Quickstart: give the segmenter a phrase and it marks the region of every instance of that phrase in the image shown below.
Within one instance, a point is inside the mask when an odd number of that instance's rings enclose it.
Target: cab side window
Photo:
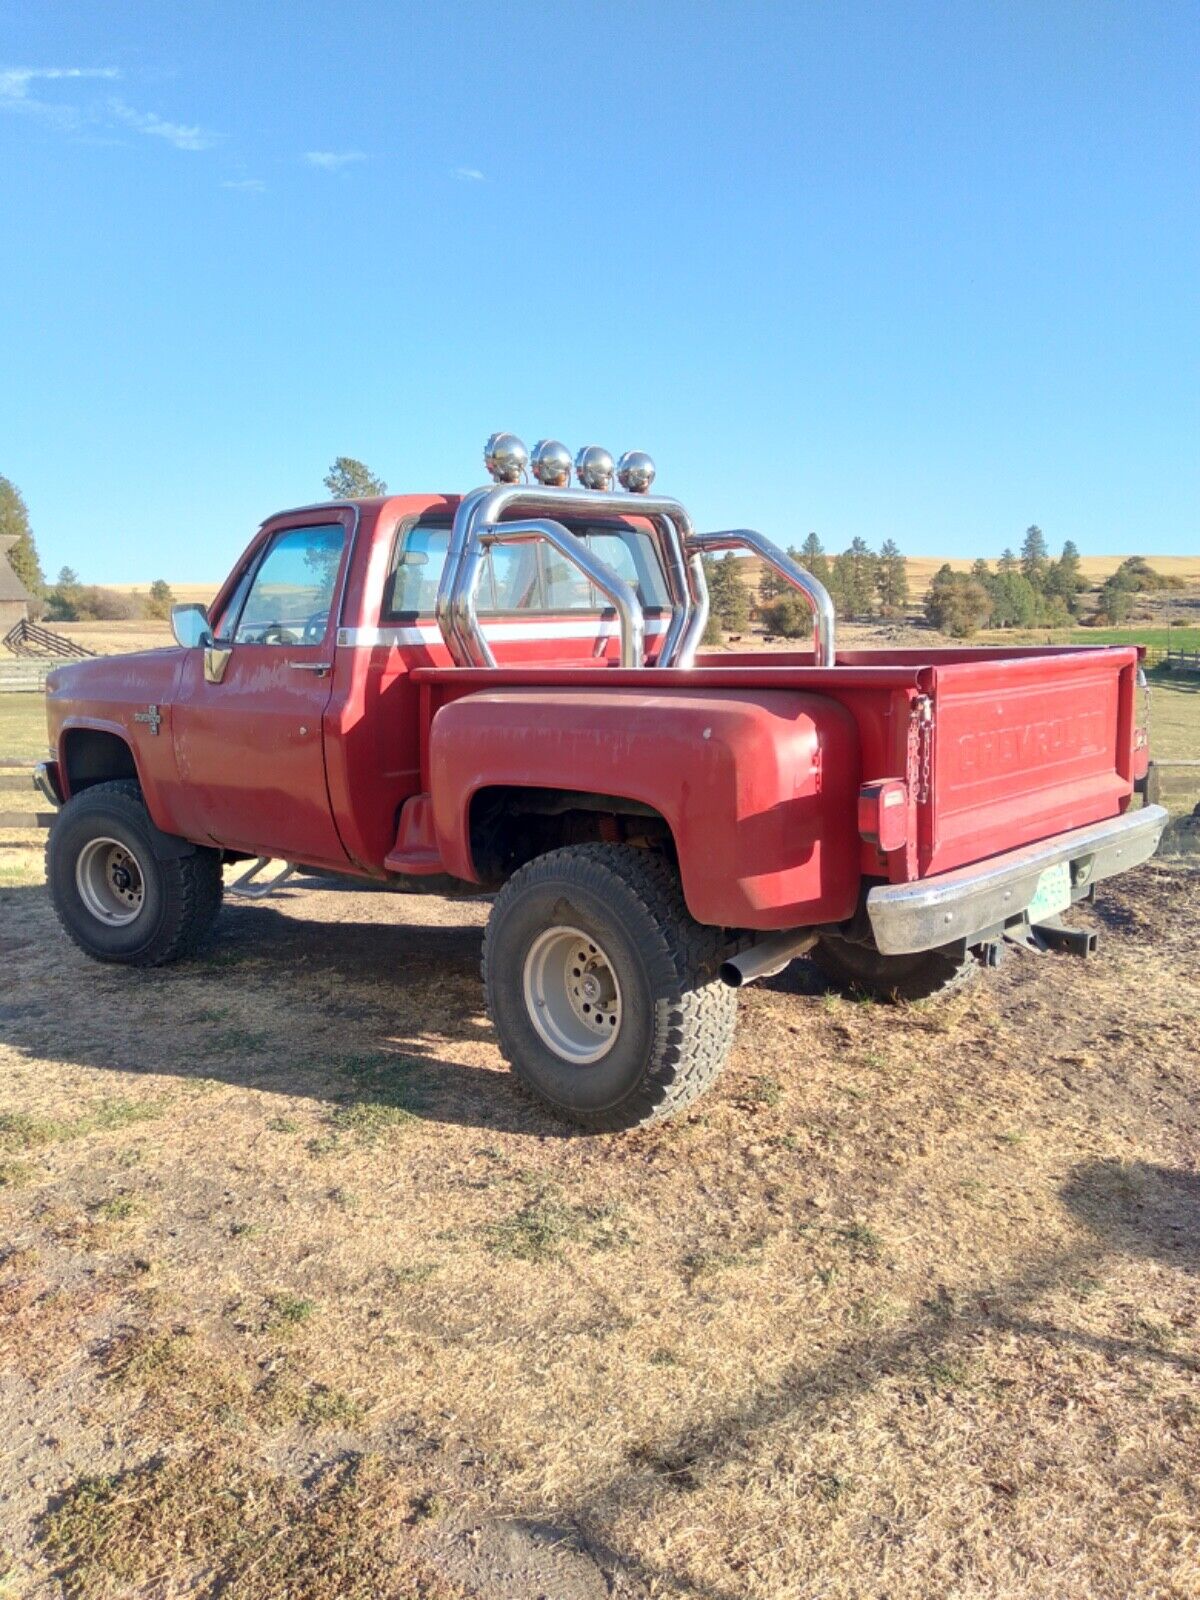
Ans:
[[[336,579],[340,568],[346,533],[340,524],[288,529],[276,535],[259,565],[233,628],[233,642],[290,646],[320,643],[326,635]]]
[[[394,563],[385,588],[383,613],[386,620],[404,614],[422,615],[434,612],[439,584],[447,553],[450,534],[449,527],[417,524],[409,529],[399,542]]]
[[[597,613],[611,609],[609,601],[598,593],[578,569],[544,540],[518,544],[492,546],[483,561],[477,596],[477,613],[482,617],[516,612],[555,614],[567,612]],[[447,524],[417,523],[398,533],[392,567],[385,589],[381,620],[385,623],[433,615],[451,530]],[[653,540],[639,528],[622,524],[571,528],[635,589],[644,608],[654,610],[669,606],[669,598]]]

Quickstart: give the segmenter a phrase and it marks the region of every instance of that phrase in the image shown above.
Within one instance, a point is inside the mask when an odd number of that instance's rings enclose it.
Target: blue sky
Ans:
[[[494,427],[653,452],[663,489],[685,500],[701,527],[751,523],[787,544],[815,527],[829,548],[893,537],[908,554],[995,555],[1032,521],[1089,552],[1191,553],[1200,548],[1198,60],[1200,11],[1194,4],[623,4],[507,5],[135,3],[0,3],[0,351],[0,469],[25,491],[47,569],[70,563],[91,581],[216,580],[268,511],[314,498],[334,454],[362,456],[397,489],[464,489],[481,479],[481,442]]]

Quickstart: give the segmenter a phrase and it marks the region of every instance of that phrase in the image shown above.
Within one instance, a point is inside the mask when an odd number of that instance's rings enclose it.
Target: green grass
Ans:
[[[288,1292],[279,1292],[268,1297],[266,1326],[268,1330],[278,1331],[294,1329],[309,1321],[317,1309],[314,1301]]]
[[[1050,629],[1044,628],[985,630],[971,637],[970,644],[1005,645],[1045,644],[1087,646],[1142,644],[1151,649],[1162,650],[1169,647],[1175,650],[1193,651],[1200,650],[1200,627],[1174,627],[1170,629],[1149,625],[1132,625],[1127,627],[1094,628],[1078,626],[1064,629]]]
[[[1152,757],[1160,760],[1200,758],[1200,680],[1194,680],[1196,687],[1189,687],[1183,682],[1154,681],[1151,688],[1150,748]]]
[[[162,1114],[162,1107],[153,1102],[136,1102],[117,1099],[102,1103],[93,1110],[73,1119],[65,1120],[39,1118],[16,1112],[0,1112],[0,1151],[8,1152],[29,1150],[79,1137],[95,1131],[108,1131],[158,1117]]]
[[[37,692],[0,694],[0,761],[14,762],[40,759],[47,754],[47,736],[45,696]]]

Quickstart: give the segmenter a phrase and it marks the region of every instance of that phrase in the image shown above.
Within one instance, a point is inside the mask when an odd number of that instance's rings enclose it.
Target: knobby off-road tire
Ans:
[[[822,937],[810,953],[817,968],[837,986],[846,991],[893,1002],[925,1000],[950,994],[970,983],[978,973],[978,964],[969,952],[964,956],[945,950],[934,950],[901,955],[885,955],[870,947],[831,937]]]
[[[69,799],[54,820],[46,848],[46,874],[55,911],[63,928],[76,945],[93,959],[139,966],[159,966],[193,953],[207,936],[221,904],[223,888],[219,853],[205,848],[164,859],[155,853],[163,838],[152,825],[138,784],[130,779],[98,784]]]
[[[619,1130],[663,1120],[691,1104],[716,1078],[732,1045],[737,1007],[735,992],[716,977],[724,943],[720,931],[697,924],[686,910],[677,873],[665,859],[628,845],[589,844],[552,851],[521,868],[497,895],[483,944],[483,975],[487,1004],[503,1053],[524,1086],[570,1119],[594,1130]],[[612,1024],[612,1039],[587,1031],[585,987],[591,977],[604,1023]],[[558,1008],[564,1045],[556,1050],[546,1039],[545,1005]],[[575,1012],[553,998],[556,960],[565,985],[585,984],[567,997]]]

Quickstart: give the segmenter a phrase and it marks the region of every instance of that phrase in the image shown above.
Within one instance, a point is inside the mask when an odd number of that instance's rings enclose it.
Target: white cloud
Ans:
[[[28,100],[28,87],[31,82],[71,79],[96,78],[116,79],[120,74],[116,68],[1,68],[0,73],[0,100]]]
[[[484,173],[478,169],[470,167],[461,166],[452,169],[452,174],[456,179],[466,182],[486,182]]]
[[[311,166],[320,170],[335,171],[352,164],[367,160],[365,153],[358,151],[339,152],[327,151],[309,151],[303,157],[304,161]]]
[[[226,180],[221,183],[222,189],[257,193],[265,191],[266,185],[263,180],[256,178],[245,178],[234,180]]]
[[[79,128],[85,119],[77,106],[66,102],[43,100],[29,92],[31,83],[98,78],[113,79],[120,75],[116,68],[39,68],[11,67],[0,69],[0,108],[39,118],[65,132],[71,132]]]
[[[168,121],[151,112],[140,112],[116,98],[109,101],[109,110],[115,118],[145,135],[162,138],[178,149],[188,151],[202,151],[211,148],[220,137],[196,125],[187,125]]]

